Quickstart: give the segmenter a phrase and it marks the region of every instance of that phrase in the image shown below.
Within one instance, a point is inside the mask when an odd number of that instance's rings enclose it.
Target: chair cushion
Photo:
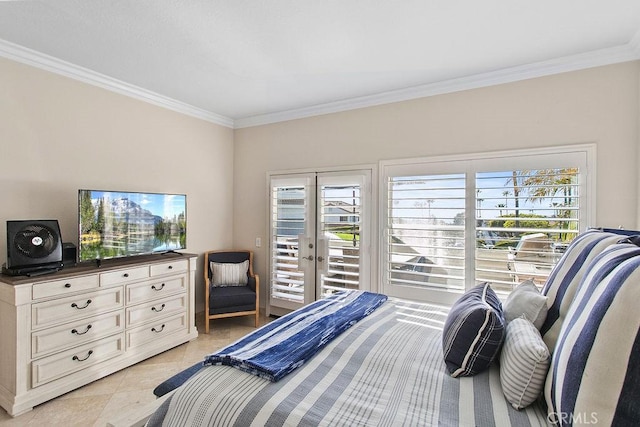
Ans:
[[[607,248],[585,267],[586,272],[563,323],[552,358],[545,386],[545,397],[549,410],[549,420],[559,426],[569,426],[578,416],[592,424],[603,425],[640,425],[640,333],[640,312],[637,307],[640,296],[640,248],[634,244],[622,243]]]
[[[513,320],[523,316],[533,323],[538,330],[542,327],[547,315],[547,297],[541,294],[534,282],[531,280],[526,280],[517,286],[509,295],[503,305],[504,317],[507,324]]]
[[[238,311],[244,311],[255,310],[256,302],[256,292],[252,290],[249,286],[239,286],[217,287],[212,286],[210,290],[209,304],[210,314],[217,314],[228,313]]]
[[[504,320],[500,300],[487,282],[477,286],[465,293],[452,307],[447,317],[443,331],[443,346],[444,358],[448,371],[453,377],[474,375],[488,368],[498,353],[504,338]]]
[[[513,320],[507,325],[504,343],[500,356],[500,381],[504,395],[512,406],[516,409],[521,409],[533,403],[542,393],[550,362],[550,354],[538,330],[530,320],[522,317]]]
[[[238,263],[224,263],[210,262],[210,266],[212,274],[212,282],[213,286],[245,286],[248,282],[248,278],[247,274],[249,266],[249,260]]]

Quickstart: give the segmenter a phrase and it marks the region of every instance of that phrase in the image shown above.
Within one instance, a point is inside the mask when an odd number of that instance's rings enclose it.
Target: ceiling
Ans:
[[[231,127],[242,127],[466,89],[640,58],[640,0],[323,0],[134,0],[74,0],[32,1],[0,1],[0,55],[44,68]]]

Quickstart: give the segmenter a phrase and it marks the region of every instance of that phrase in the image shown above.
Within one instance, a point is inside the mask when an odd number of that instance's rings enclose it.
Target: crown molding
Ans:
[[[634,50],[637,56],[640,57],[640,30],[638,30],[638,31],[629,43],[630,48]]]
[[[242,118],[235,120],[173,99],[122,81],[10,42],[0,39],[0,56],[93,85],[164,108],[226,127],[239,129],[352,110],[432,96],[503,84],[556,74],[640,59],[640,30],[628,43],[621,46],[524,65],[475,75],[359,97],[302,108]]]
[[[234,124],[233,119],[195,107],[190,105],[145,89],[73,64],[19,45],[0,39],[0,56],[80,81],[139,100],[183,114],[223,126],[233,128]]]
[[[237,119],[234,125],[235,129],[251,127],[363,108],[467,90],[514,82],[568,72],[640,59],[640,30],[631,41],[625,45],[515,67],[454,79],[448,80],[365,96],[303,108]]]

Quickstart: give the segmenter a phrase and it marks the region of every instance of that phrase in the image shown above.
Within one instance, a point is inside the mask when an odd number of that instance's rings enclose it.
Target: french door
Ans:
[[[370,242],[371,170],[273,175],[270,180],[270,280],[268,314],[281,315],[342,289],[368,289],[370,280]]]

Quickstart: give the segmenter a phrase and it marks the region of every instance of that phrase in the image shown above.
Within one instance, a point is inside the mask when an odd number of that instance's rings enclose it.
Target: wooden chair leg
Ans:
[[[210,324],[209,326],[210,320],[206,312],[205,314],[205,333],[208,334],[209,334],[209,332]]]

